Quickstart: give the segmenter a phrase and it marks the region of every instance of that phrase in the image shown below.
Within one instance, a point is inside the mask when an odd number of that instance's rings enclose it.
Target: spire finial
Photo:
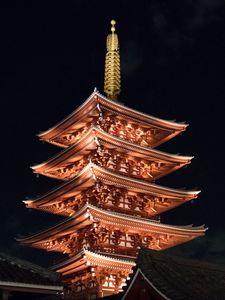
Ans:
[[[112,24],[111,30],[113,34],[115,31],[115,27],[116,21],[115,20],[111,20],[111,26]]]
[[[107,37],[106,45],[107,49],[106,57],[105,62],[105,74],[104,91],[109,98],[113,100],[117,100],[117,98],[120,93],[120,89],[121,85],[120,80],[120,63],[119,44],[118,37],[116,33],[115,32],[115,26],[116,22],[115,20],[111,20],[111,32]]]

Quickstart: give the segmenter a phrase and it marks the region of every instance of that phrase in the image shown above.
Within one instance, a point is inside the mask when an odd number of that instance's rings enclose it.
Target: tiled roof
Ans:
[[[147,249],[141,249],[136,262],[137,264],[136,270],[140,269],[144,275],[155,288],[169,299],[174,300],[225,300],[225,266],[221,266],[200,261],[170,255],[167,251],[160,252]],[[124,295],[124,293],[117,294],[105,299],[109,300],[120,300]],[[131,280],[127,282],[127,286],[125,289],[125,293],[128,290],[136,271],[134,270]]]
[[[8,256],[4,254],[0,253],[0,281],[3,282],[20,283],[40,285],[49,286],[60,286],[59,278],[58,274],[54,272],[36,265],[24,260]]]
[[[179,257],[173,256],[159,252],[146,249],[141,249],[137,262],[137,267],[139,267],[144,274],[157,288],[160,291],[168,297],[174,300],[186,300],[190,299],[195,300],[202,300],[225,299],[225,267],[196,260],[186,259]]]

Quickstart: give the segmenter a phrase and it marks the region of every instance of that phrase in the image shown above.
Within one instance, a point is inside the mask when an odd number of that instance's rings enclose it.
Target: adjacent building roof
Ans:
[[[166,252],[159,252],[147,249],[141,249],[137,261],[137,266],[131,279],[129,282],[125,292],[108,298],[110,300],[120,299],[121,300],[140,299],[140,295],[136,299],[132,290],[139,275],[141,275],[143,284],[149,286],[149,290],[156,292],[153,299],[190,300],[225,300],[225,267],[196,260],[178,257],[170,255]]]
[[[59,275],[54,272],[36,265],[24,260],[8,256],[4,254],[0,253],[0,289],[16,290],[37,291],[41,292],[42,291],[47,294],[52,293],[62,292],[63,288],[59,280]]]

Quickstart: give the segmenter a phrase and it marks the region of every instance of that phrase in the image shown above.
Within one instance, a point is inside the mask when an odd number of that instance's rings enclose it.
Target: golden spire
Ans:
[[[104,87],[104,91],[109,98],[113,100],[117,100],[117,98],[120,93],[121,89],[120,62],[119,45],[118,36],[115,32],[115,27],[116,21],[112,19],[111,23],[112,27],[111,28],[111,32],[112,33],[107,36],[106,46],[107,50],[105,61],[105,76]]]

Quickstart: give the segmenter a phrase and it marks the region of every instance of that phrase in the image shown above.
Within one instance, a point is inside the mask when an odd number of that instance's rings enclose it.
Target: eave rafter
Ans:
[[[154,130],[159,130],[161,133],[164,132],[162,136],[157,140],[153,141],[152,147],[155,147],[172,138],[178,134],[185,130],[188,125],[183,123],[176,123],[172,121],[168,121],[154,117],[144,114],[108,99],[99,93],[100,92],[94,91],[90,96],[82,105],[71,114],[53,127],[46,131],[41,133],[38,135],[40,139],[57,145],[57,146],[66,147],[68,146],[68,142],[67,138],[70,139],[69,135],[70,136],[73,131],[79,129],[78,136],[74,141],[82,136],[88,129],[91,125],[93,119],[98,111],[100,104],[102,108],[111,113],[115,113],[118,117],[119,116],[124,120],[128,120],[132,123],[136,124],[140,124],[144,127],[148,128],[152,128]],[[65,136],[65,143],[58,138],[61,136]],[[71,140],[70,143],[74,143]],[[88,128],[83,128],[86,126]]]

